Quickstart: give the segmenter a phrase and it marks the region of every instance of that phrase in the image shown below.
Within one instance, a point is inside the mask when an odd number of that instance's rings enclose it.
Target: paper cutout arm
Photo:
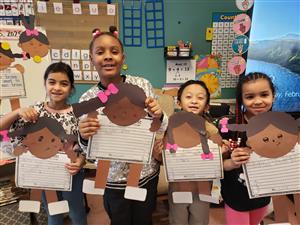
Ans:
[[[110,161],[106,160],[98,160],[97,168],[96,171],[95,184],[95,188],[105,189],[107,181],[107,179],[109,172],[110,165]],[[94,111],[88,114],[88,118],[97,118],[98,114],[98,112],[96,111]]]
[[[151,124],[151,126],[149,130],[152,132],[157,132],[155,131],[159,130],[160,127],[162,123],[160,119],[158,118],[154,118]]]
[[[16,70],[17,70],[22,74],[24,74],[25,70],[23,66],[19,64],[12,65],[14,66],[12,67],[16,68]]]
[[[18,156],[22,154],[27,152],[28,151],[28,147],[24,145],[19,145],[15,147],[13,151],[13,154],[16,156]]]
[[[213,159],[213,154],[209,149],[209,148],[206,135],[202,135],[200,134],[201,143],[203,151],[202,155],[201,153],[201,158],[204,160],[208,159],[209,160]]]
[[[220,146],[224,145],[223,144],[223,142],[222,138],[219,133],[215,133],[215,134],[210,135],[209,139],[212,140],[212,141]]]
[[[72,162],[74,162],[76,159],[78,155],[78,151],[77,153],[74,149],[75,143],[73,142],[67,142],[63,144],[63,151],[66,153],[68,157],[71,161]]]
[[[243,132],[247,130],[247,124],[229,124],[227,125],[229,130],[234,131],[238,131]]]
[[[86,101],[85,101],[78,103],[72,104],[73,111],[76,117],[78,118],[83,115],[96,110],[101,107],[103,107],[106,105],[103,102],[102,103],[98,97],[96,97]]]

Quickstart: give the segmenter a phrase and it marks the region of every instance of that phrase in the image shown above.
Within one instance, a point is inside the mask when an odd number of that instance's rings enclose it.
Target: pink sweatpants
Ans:
[[[225,203],[225,216],[227,224],[228,225],[258,225],[264,217],[267,211],[267,206],[253,210],[249,211],[237,211],[231,208],[227,205]]]

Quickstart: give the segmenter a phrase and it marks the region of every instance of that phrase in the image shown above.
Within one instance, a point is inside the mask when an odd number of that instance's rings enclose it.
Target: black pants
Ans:
[[[140,201],[130,200],[124,198],[124,194],[125,190],[120,190],[106,188],[104,196],[104,206],[106,211],[109,216],[111,221],[111,225],[152,225],[152,214],[155,209],[156,205],[157,186],[158,182],[158,176],[148,182],[146,185],[141,188],[147,188],[147,194],[145,202]]]

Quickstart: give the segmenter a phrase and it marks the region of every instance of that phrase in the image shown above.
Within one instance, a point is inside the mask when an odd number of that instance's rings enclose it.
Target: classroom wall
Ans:
[[[205,40],[205,36],[206,28],[212,26],[212,12],[234,12],[239,11],[235,5],[235,0],[164,0],[165,36],[165,45],[176,45],[177,41],[181,39],[187,41],[191,41],[193,46],[193,54],[210,54],[211,42]],[[152,49],[146,47],[146,35],[145,31],[144,14],[143,16],[143,43],[142,47],[125,47],[126,58],[125,62],[128,66],[128,69],[125,73],[142,76],[148,79],[154,87],[161,88],[165,82],[165,75],[166,61],[164,57],[164,48],[158,48]],[[72,102],[78,100],[82,93],[92,86],[87,84],[78,84],[76,87],[76,91],[71,100]],[[234,98],[234,89],[232,88],[222,89],[222,98]],[[122,15],[121,0],[117,0],[112,3],[119,2],[120,22],[120,37],[122,40]],[[102,3],[107,1],[98,1]]]

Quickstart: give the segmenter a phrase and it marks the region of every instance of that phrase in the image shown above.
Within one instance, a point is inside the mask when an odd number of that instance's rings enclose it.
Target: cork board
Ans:
[[[81,50],[88,50],[90,41],[92,40],[92,29],[99,28],[104,31],[108,31],[110,26],[114,25],[119,29],[118,4],[111,4],[115,6],[115,15],[107,15],[107,4],[103,2],[80,2],[81,6],[82,14],[73,14],[72,1],[68,0],[54,0],[47,1],[47,13],[38,13],[36,0],[34,2],[34,6],[36,14],[36,26],[40,26],[45,28],[50,44],[51,49],[60,50],[61,53],[63,49],[66,49],[72,51],[72,49]],[[81,68],[73,68],[72,63],[72,57],[71,55],[70,64],[74,71],[76,83],[94,83],[98,82],[97,78],[93,79],[93,74],[96,74],[92,67],[86,69],[87,59],[82,59],[85,61],[78,60]],[[63,6],[63,14],[54,14],[53,2],[61,2]],[[98,15],[90,15],[89,6],[91,4],[98,4]],[[91,77],[85,77],[83,73],[90,73],[86,71],[90,71]],[[79,71],[82,72],[81,80],[78,75]],[[69,60],[60,60],[66,62]]]

